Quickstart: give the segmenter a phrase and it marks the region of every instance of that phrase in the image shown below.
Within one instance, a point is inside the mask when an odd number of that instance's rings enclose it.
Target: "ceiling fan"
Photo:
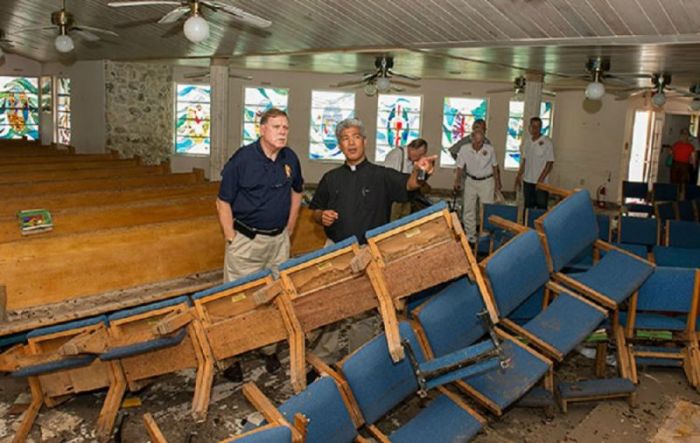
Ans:
[[[672,79],[671,73],[656,73],[651,75],[651,86],[631,89],[628,95],[618,99],[623,99],[643,94],[648,94],[651,98],[651,103],[655,106],[660,108],[666,103],[667,99],[671,99],[685,97],[694,98],[690,105],[692,110],[700,110],[700,85],[693,85],[686,91],[670,86]],[[692,109],[696,107],[699,109]]]
[[[589,57],[585,65],[587,74],[572,77],[568,75],[560,74],[555,74],[562,77],[567,77],[582,80],[589,81],[585,88],[585,94],[587,99],[596,101],[602,99],[606,92],[606,85],[612,90],[608,91],[620,98],[620,94],[631,88],[634,88],[634,84],[629,81],[628,78],[647,78],[648,74],[612,74],[609,72],[611,68],[611,62],[609,57],[605,56]],[[566,87],[564,88],[556,88],[555,91],[560,92],[571,91],[584,89],[583,87]]]
[[[351,86],[364,87],[365,93],[369,96],[375,95],[378,92],[400,92],[405,89],[395,85],[411,87],[419,87],[420,85],[396,79],[397,78],[415,81],[419,81],[421,77],[412,76],[395,72],[393,71],[394,61],[392,56],[383,55],[375,57],[375,71],[363,73],[361,79],[342,82],[332,85],[334,87],[344,87]]]
[[[183,75],[184,78],[189,79],[208,79],[210,76],[210,71],[204,70]],[[254,78],[251,76],[242,75],[231,73],[229,73],[228,77],[231,78],[246,80],[251,80]]]
[[[187,39],[194,43],[198,43],[207,39],[209,35],[209,26],[207,22],[202,16],[202,7],[215,12],[222,12],[243,23],[259,28],[268,28],[272,22],[219,0],[128,0],[126,1],[112,1],[107,4],[111,7],[125,7],[151,5],[172,5],[176,7],[162,17],[157,23],[162,24],[174,23],[186,16],[190,16],[184,22],[183,30]]]
[[[13,46],[14,42],[13,41],[6,38],[5,39],[5,35],[4,31],[0,30],[0,58],[4,57],[4,52],[3,47],[9,46]]]
[[[527,81],[525,77],[521,76],[515,78],[513,83],[513,87],[509,88],[498,89],[492,90],[488,90],[485,92],[490,93],[514,92],[514,96],[518,97],[522,97],[524,94]],[[556,96],[556,92],[542,89],[542,95],[550,96],[552,97]]]
[[[51,14],[51,26],[33,27],[20,29],[12,34],[34,31],[58,30],[58,34],[54,42],[56,48],[59,52],[66,53],[71,52],[74,48],[74,42],[70,35],[76,35],[91,43],[101,39],[97,34],[103,34],[118,37],[118,34],[110,30],[83,25],[78,25],[75,21],[73,16],[66,8],[66,0],[62,0],[62,8],[56,11]]]

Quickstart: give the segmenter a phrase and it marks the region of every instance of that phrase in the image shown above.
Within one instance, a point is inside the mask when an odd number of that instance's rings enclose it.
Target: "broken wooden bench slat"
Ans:
[[[39,195],[45,198],[45,194],[54,193],[66,193],[105,189],[105,179],[96,179],[84,179],[41,182],[26,184],[0,184],[0,198],[8,198],[21,196],[26,197]],[[125,189],[152,186],[173,186],[199,183],[204,181],[203,170],[196,169],[190,173],[184,173],[138,177],[112,177],[107,183],[112,189]]]
[[[218,223],[216,216],[206,216],[161,223],[61,236],[54,238],[38,238],[0,244],[0,279],[7,287],[9,309],[16,309],[76,298],[97,293],[185,276],[197,272],[204,272],[219,268],[223,260],[223,251]]]

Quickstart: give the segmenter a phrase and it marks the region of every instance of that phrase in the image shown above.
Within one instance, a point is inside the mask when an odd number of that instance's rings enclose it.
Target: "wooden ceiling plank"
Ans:
[[[613,0],[609,2],[612,8],[616,10],[619,16],[626,24],[631,31],[633,35],[660,35],[639,4],[634,0]]]
[[[569,0],[568,3],[577,13],[597,36],[611,36],[615,34],[612,29],[608,24],[588,2],[579,0],[577,1],[573,1]]]
[[[567,37],[594,37],[598,35],[578,13],[567,0],[550,0],[550,2],[557,12],[559,14],[568,22],[575,31],[574,33],[567,35]]]
[[[693,21],[688,13],[681,0],[665,0],[661,5],[679,34],[685,34],[695,32],[698,30],[698,22]]]
[[[486,41],[505,38],[509,38],[503,30],[489,26],[483,16],[481,16],[473,11],[464,0],[446,0],[445,5],[451,9],[453,13],[451,16],[452,17],[459,22],[476,30],[476,34],[481,38],[476,40]]]
[[[483,0],[472,0],[468,2],[463,2],[465,13],[473,16],[475,21],[479,21],[484,27],[498,31],[506,36],[506,38],[527,38],[526,34],[509,20],[504,17],[502,13],[487,1]]]
[[[513,2],[510,0],[492,0],[491,2],[492,6],[500,11],[502,15],[519,28],[530,38],[547,38],[551,36],[539,25],[538,22],[530,13],[519,7],[513,7]]]

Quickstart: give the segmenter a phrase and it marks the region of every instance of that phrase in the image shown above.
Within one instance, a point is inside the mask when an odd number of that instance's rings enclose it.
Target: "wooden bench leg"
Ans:
[[[367,273],[372,285],[378,300],[379,310],[382,319],[389,352],[393,361],[396,362],[401,361],[404,357],[404,352],[399,331],[396,310],[390,294],[387,288],[386,283],[376,263],[371,263],[367,268]]]
[[[100,441],[105,441],[109,440],[127,385],[121,366],[117,360],[110,362],[110,386],[98,418],[97,425],[97,436]]]
[[[303,391],[306,387],[306,351],[305,336],[303,330],[295,313],[289,296],[286,292],[279,295],[275,300],[282,317],[287,330],[290,353],[290,373],[291,383],[295,393]]]
[[[207,413],[214,376],[214,358],[203,331],[199,323],[196,320],[189,328],[198,361],[197,375],[193,401],[192,406],[192,416],[196,422],[202,422],[206,420]]]
[[[595,375],[595,377],[600,378],[604,378],[606,370],[606,361],[608,346],[607,342],[601,342],[596,345]]]
[[[152,443],[167,443],[167,441],[153,417],[150,413],[143,414],[144,425],[146,429],[150,439]]]
[[[32,401],[25,411],[23,415],[21,424],[14,437],[13,443],[21,443],[25,442],[30,432],[37,415],[43,403],[43,395],[40,383],[38,377],[28,377],[28,383],[31,391]]]

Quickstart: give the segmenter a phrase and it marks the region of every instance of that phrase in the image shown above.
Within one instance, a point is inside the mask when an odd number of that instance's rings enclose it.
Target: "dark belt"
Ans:
[[[467,173],[466,172],[467,177],[468,177],[473,180],[480,181],[488,179],[494,176],[492,175],[494,174],[487,175],[489,176],[479,177],[473,176]]]
[[[250,239],[254,239],[256,235],[275,236],[279,235],[283,232],[285,228],[269,229],[262,229],[250,227],[236,219],[234,222],[234,229],[244,235]]]

